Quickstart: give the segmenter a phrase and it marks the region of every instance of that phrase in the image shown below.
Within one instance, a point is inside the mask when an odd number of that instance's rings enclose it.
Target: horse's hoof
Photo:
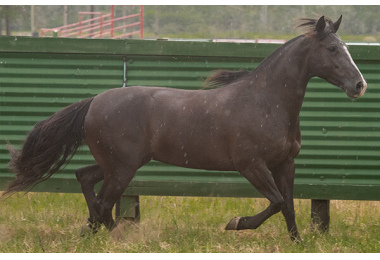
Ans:
[[[302,244],[303,242],[303,241],[300,236],[295,236],[297,237],[291,236],[291,240],[295,243],[298,244]]]
[[[242,217],[234,217],[227,225],[225,228],[225,230],[237,230],[238,224],[241,218]]]
[[[83,237],[87,236],[88,235],[95,234],[97,232],[96,229],[95,230],[91,224],[86,224],[84,227],[83,225],[80,232],[80,236]]]

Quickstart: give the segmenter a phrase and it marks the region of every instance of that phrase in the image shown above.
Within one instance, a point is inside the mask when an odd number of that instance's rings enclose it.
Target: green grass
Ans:
[[[146,197],[140,198],[142,216],[140,225],[124,223],[110,233],[103,228],[95,235],[80,236],[80,230],[88,216],[84,200],[81,194],[65,194],[31,193],[24,196],[14,196],[4,201],[0,201],[0,252],[206,252],[343,252],[380,252],[380,202],[346,201],[331,201],[331,214],[330,233],[324,234],[310,230],[310,200],[295,200],[297,221],[303,241],[300,246],[290,241],[282,214],[278,214],[272,217],[256,230],[240,231],[225,231],[224,227],[232,217],[257,214],[267,206],[266,199],[220,198]]]

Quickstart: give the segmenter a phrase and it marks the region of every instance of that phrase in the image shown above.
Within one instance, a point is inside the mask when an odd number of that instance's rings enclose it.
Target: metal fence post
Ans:
[[[311,202],[311,226],[312,230],[318,229],[319,231],[324,232],[328,232],[329,228],[330,216],[330,200],[316,200],[312,199]]]
[[[116,220],[124,219],[129,220],[136,222],[140,222],[140,213],[139,196],[130,196],[122,195],[121,199],[117,201],[116,206],[115,214],[116,216]]]

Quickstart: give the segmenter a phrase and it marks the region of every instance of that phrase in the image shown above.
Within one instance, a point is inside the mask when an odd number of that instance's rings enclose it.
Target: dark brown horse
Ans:
[[[293,187],[295,168],[294,159],[300,151],[300,138],[299,115],[308,81],[315,76],[320,77],[344,90],[350,98],[357,98],[363,95],[367,86],[366,82],[351,58],[347,47],[336,34],[342,18],[334,23],[329,19],[322,16],[319,20],[305,19],[301,27],[307,27],[307,33],[291,40],[280,47],[268,57],[253,71],[219,71],[208,79],[209,85],[224,85],[219,88],[189,91],[166,88],[132,87],[109,90],[95,97],[75,103],[52,115],[49,119],[39,122],[29,134],[22,149],[18,151],[9,146],[12,157],[9,168],[16,174],[16,180],[7,188],[7,194],[27,189],[48,178],[68,162],[79,146],[86,142],[97,164],[77,170],[76,175],[81,185],[90,212],[89,225],[96,230],[96,223],[104,223],[110,230],[115,224],[111,213],[113,206],[125,190],[138,169],[152,159],[173,165],[191,168],[224,171],[238,171],[259,191],[270,201],[270,205],[262,212],[254,216],[234,218],[227,225],[226,230],[255,229],[271,216],[282,210],[292,240],[300,241],[295,219],[293,200]],[[94,193],[94,185],[102,180],[104,182],[98,194]]]

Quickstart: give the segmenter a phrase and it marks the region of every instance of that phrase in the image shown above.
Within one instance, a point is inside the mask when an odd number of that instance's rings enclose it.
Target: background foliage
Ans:
[[[343,21],[340,31],[340,35],[356,35],[369,36],[365,41],[380,41],[380,6],[263,6],[251,5],[249,6],[144,6],[144,21],[145,37],[150,38],[178,37],[187,38],[253,38],[257,37],[290,38],[299,33],[295,30],[298,18],[307,17],[317,17],[325,15],[336,21],[342,13]],[[13,36],[27,33],[31,34],[31,6],[0,6],[0,31],[4,36],[7,32],[6,27]],[[54,6],[35,6],[35,29],[38,33],[41,28],[52,28],[64,25],[64,6],[59,4]],[[79,6],[67,6],[68,24],[78,22],[78,11],[92,11],[110,13],[110,6]],[[137,6],[115,6],[116,18],[138,10]]]

